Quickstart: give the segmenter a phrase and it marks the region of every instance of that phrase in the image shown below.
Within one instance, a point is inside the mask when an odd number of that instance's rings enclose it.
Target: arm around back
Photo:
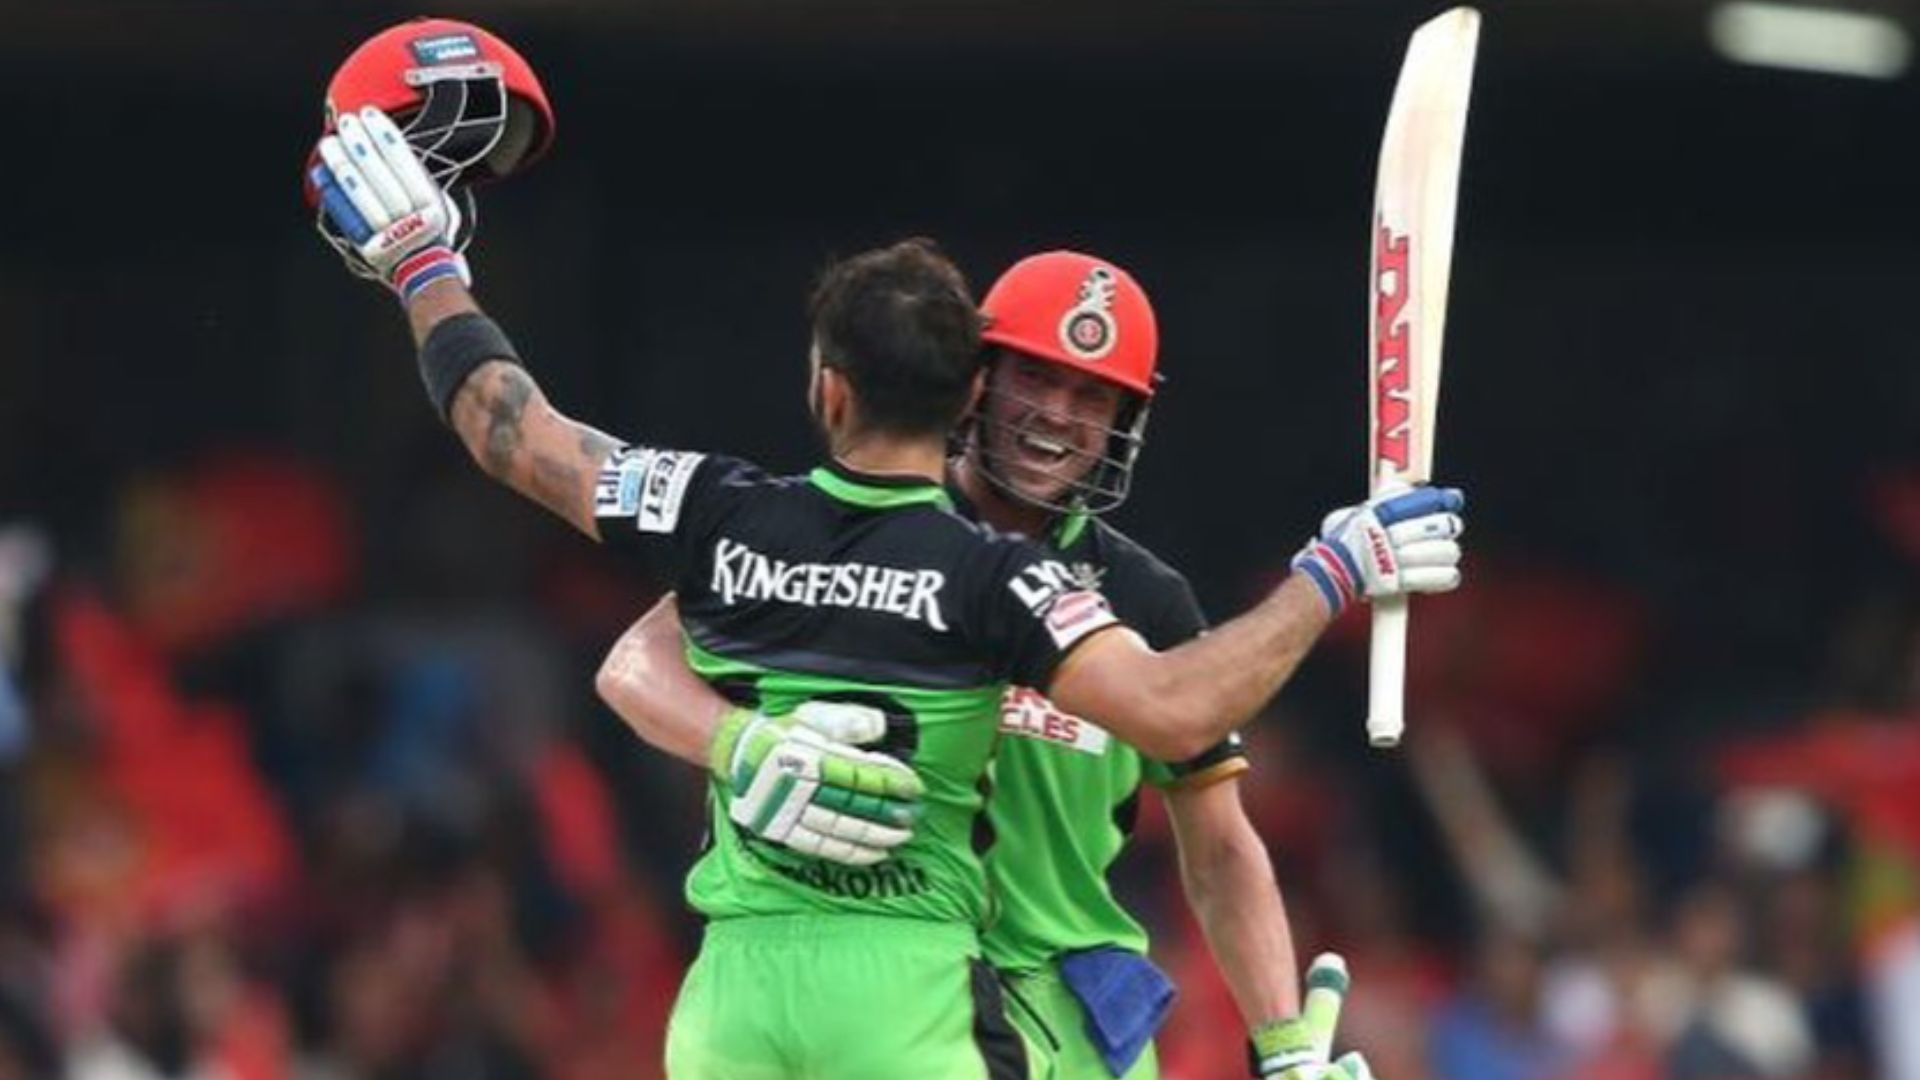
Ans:
[[[693,673],[685,664],[682,632],[676,599],[670,593],[627,630],[614,645],[596,675],[596,689],[603,700],[643,741],[690,764],[706,769],[713,741],[730,707],[729,702]]]

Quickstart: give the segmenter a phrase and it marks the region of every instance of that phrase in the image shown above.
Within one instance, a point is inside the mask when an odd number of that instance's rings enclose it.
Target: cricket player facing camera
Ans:
[[[1054,1075],[1067,1080],[1158,1075],[1151,1038],[1172,1005],[1173,987],[1146,958],[1147,934],[1116,898],[1107,876],[1132,831],[1143,781],[1162,791],[1173,823],[1185,890],[1257,1046],[1284,1043],[1300,1007],[1297,967],[1286,916],[1267,853],[1244,813],[1236,781],[1248,766],[1236,735],[1195,758],[1169,765],[1144,756],[1097,725],[1059,710],[1040,691],[1016,685],[1002,703],[985,860],[998,911],[983,937],[985,954],[1002,976],[1014,1021],[1053,1058]],[[1185,578],[1098,516],[1125,501],[1157,384],[1158,329],[1147,294],[1124,268],[1083,254],[1057,250],[1020,260],[991,287],[982,305],[987,374],[984,394],[949,466],[947,490],[961,513],[1001,531],[1041,538],[1077,580],[1099,587],[1120,617],[1160,650],[1193,639],[1205,623]],[[686,717],[721,717],[727,705],[679,663],[685,643],[669,600],[635,626],[610,655],[599,679],[603,697],[651,743],[701,750]],[[1119,1013],[1109,1003],[1115,986],[1131,988]],[[872,862],[885,853],[855,844],[854,858]],[[1321,620],[1305,620],[1301,633],[1317,636]]]
[[[323,140],[310,180],[353,256],[401,296],[430,400],[485,472],[597,539],[656,562],[677,590],[692,668],[735,703],[709,745],[713,842],[690,873],[686,894],[709,926],[677,1004],[668,1046],[668,1072],[681,1078],[1023,1077],[1043,1068],[1008,1023],[998,982],[982,960],[978,931],[991,921],[984,863],[984,785],[1006,685],[1029,685],[1161,761],[1196,758],[1250,717],[1293,669],[1320,627],[1352,598],[1449,589],[1458,583],[1459,494],[1423,488],[1338,513],[1296,559],[1297,571],[1260,605],[1203,637],[1159,652],[1112,614],[1106,600],[1044,547],[973,524],[955,513],[942,484],[948,435],[982,392],[980,318],[960,273],[928,243],[911,241],[850,258],[827,271],[813,300],[808,402],[826,438],[829,459],[809,474],[775,478],[736,458],[622,443],[561,414],[545,399],[503,331],[475,304],[448,243],[457,214],[392,121],[371,106]],[[786,843],[797,820],[817,834],[847,819],[909,833],[882,863],[847,867]],[[867,706],[884,720],[875,758],[845,757],[830,745],[857,725],[807,721],[796,707],[812,700]],[[1320,1039],[1303,1037],[1289,1067],[1301,1077],[1330,1071]]]

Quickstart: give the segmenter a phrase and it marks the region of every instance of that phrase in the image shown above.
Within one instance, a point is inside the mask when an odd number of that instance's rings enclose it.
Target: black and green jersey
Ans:
[[[983,940],[989,961],[1006,970],[1033,970],[1063,952],[1110,944],[1145,952],[1147,933],[1114,897],[1107,875],[1132,831],[1142,781],[1161,787],[1207,782],[1245,770],[1247,764],[1237,735],[1192,761],[1173,766],[1149,759],[1086,719],[1064,713],[1030,685],[1010,687],[1002,707],[1002,739],[994,765],[994,794],[987,811],[995,842],[987,854],[988,875],[999,909]],[[1067,517],[1052,536],[1053,550],[1078,585],[1100,589],[1118,617],[1142,634],[1155,649],[1168,649],[1203,632],[1205,622],[1187,580],[1132,539],[1096,518]]]
[[[879,706],[889,717],[889,735],[879,749],[910,763],[926,783],[925,810],[913,839],[885,864],[857,869],[806,857],[748,834],[730,823],[718,783],[711,788],[712,841],[686,882],[689,903],[710,918],[834,911],[986,924],[989,911],[981,854],[992,840],[982,807],[1003,693],[1009,682],[1044,686],[1069,649],[1115,619],[1097,591],[1085,589],[1043,548],[962,519],[939,484],[860,475],[829,466],[802,476],[774,477],[739,459],[634,447],[611,457],[600,475],[596,511],[603,539],[617,547],[652,544],[664,559],[678,596],[691,667],[734,701],[779,716],[806,700],[850,701]]]

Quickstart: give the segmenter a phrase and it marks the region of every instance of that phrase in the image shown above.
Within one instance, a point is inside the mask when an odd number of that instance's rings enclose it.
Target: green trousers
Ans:
[[[685,978],[669,1026],[666,1055],[669,1080],[1033,1080],[1047,1076],[1044,1065],[1008,1020],[997,977],[979,956],[976,932],[964,925],[858,915],[792,915],[719,920],[708,925],[700,953]]]

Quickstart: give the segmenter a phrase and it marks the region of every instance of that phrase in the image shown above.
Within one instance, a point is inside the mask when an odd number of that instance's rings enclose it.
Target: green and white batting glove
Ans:
[[[1332,1063],[1326,1075],[1331,1080],[1373,1080],[1374,1075],[1364,1057],[1358,1052],[1348,1052]]]
[[[1334,1034],[1350,980],[1344,960],[1338,954],[1324,953],[1315,959],[1306,978],[1306,996],[1299,1015],[1256,1026],[1250,1036],[1250,1067],[1253,1075],[1264,1080],[1340,1080],[1350,1057],[1363,1073],[1361,1080],[1371,1075],[1357,1055],[1347,1055],[1338,1063],[1329,1063]]]
[[[870,706],[812,701],[779,718],[744,709],[733,709],[722,722],[709,753],[710,769],[727,793],[730,819],[755,835],[807,855],[849,865],[870,865],[881,861],[911,837],[923,792],[922,780],[907,765],[888,755],[856,748],[879,740],[886,734],[885,714]]]

